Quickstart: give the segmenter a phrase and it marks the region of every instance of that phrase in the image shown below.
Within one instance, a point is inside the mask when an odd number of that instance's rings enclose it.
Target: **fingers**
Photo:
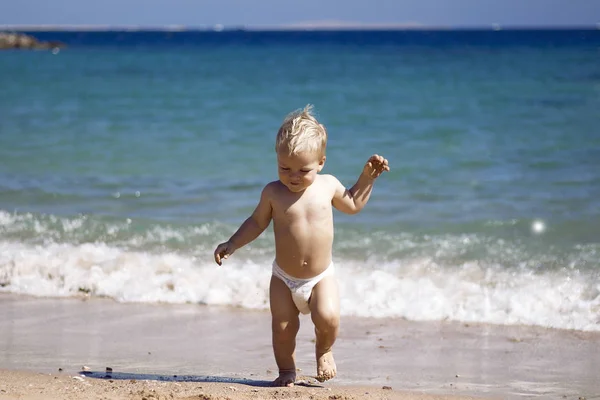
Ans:
[[[377,154],[373,154],[367,162],[367,166],[371,169],[376,177],[385,171],[390,171],[388,160]]]
[[[223,260],[227,259],[230,254],[227,243],[223,243],[218,246],[217,247],[214,253],[214,258],[216,263],[221,266]]]
[[[215,259],[216,263],[220,266],[222,265],[222,261],[227,259],[228,257],[228,253],[227,255],[225,251],[219,253],[215,253]]]
[[[380,165],[384,166],[383,165],[387,166],[388,164],[388,160],[381,156],[377,154],[373,154],[369,159],[368,162],[372,164]]]

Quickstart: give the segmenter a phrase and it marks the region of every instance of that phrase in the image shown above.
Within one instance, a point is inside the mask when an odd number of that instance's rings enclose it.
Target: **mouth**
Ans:
[[[290,182],[288,186],[291,190],[295,191],[301,189],[302,187],[303,186],[299,183],[294,183]]]

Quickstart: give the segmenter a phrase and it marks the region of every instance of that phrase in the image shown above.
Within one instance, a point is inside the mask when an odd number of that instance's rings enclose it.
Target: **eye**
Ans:
[[[291,169],[289,168],[280,166],[280,169],[284,171],[287,171]]]
[[[311,171],[312,170],[303,170],[305,169],[301,170],[300,172],[305,173],[307,173]]]

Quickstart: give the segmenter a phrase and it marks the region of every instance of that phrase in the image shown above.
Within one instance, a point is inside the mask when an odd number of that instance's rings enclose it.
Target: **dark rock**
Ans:
[[[56,41],[47,41],[49,42],[40,41],[33,36],[21,33],[16,33],[0,32],[0,50],[13,49],[25,49],[40,50],[59,49],[67,47],[64,43]]]

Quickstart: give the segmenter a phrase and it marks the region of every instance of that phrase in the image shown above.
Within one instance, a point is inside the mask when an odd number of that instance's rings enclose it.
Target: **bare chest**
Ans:
[[[313,222],[327,220],[331,219],[332,215],[332,205],[330,199],[315,196],[310,198],[300,199],[294,202],[282,202],[274,207],[273,214],[275,222],[279,221],[291,224],[298,222]]]

